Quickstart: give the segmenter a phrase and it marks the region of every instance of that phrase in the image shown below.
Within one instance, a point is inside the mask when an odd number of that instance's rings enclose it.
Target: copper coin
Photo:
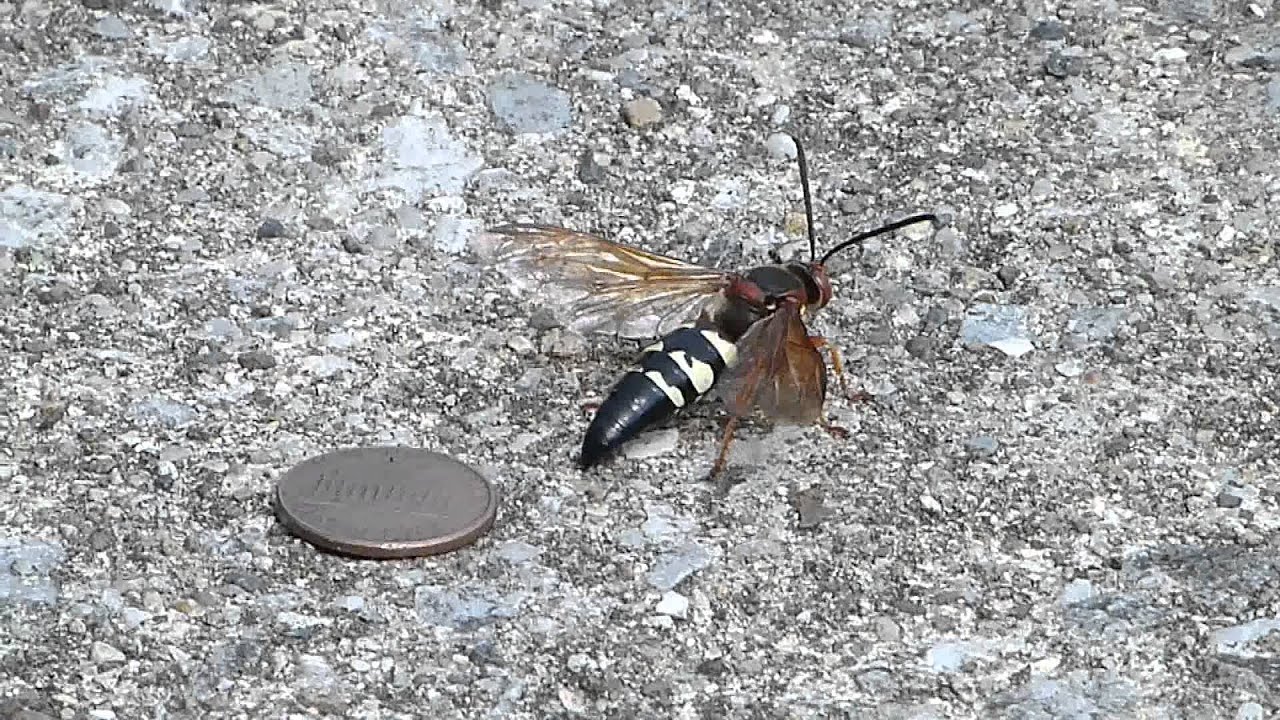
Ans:
[[[491,528],[496,515],[497,495],[483,475],[451,457],[425,450],[400,447],[373,447],[341,450],[308,459],[288,471],[277,483],[276,512],[283,525],[291,532],[323,550],[366,558],[400,558],[444,553],[468,545]]]

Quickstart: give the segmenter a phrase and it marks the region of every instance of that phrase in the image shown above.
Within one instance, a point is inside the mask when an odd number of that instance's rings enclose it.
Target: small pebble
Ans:
[[[671,199],[677,203],[682,204],[687,204],[694,196],[697,190],[696,183],[689,181],[678,181],[670,186],[668,192]]]
[[[679,437],[679,431],[675,428],[664,428],[644,433],[624,446],[621,452],[629,459],[642,459],[655,457],[667,454],[675,450],[678,445]]]
[[[342,239],[342,246],[345,251],[351,254],[363,254],[368,252],[369,248],[368,243],[352,235],[345,235]]]
[[[911,356],[921,360],[932,360],[936,355],[934,339],[923,335],[919,335],[911,338],[906,342],[904,347]]]
[[[597,184],[607,179],[607,174],[605,168],[596,160],[595,153],[587,151],[580,156],[577,169],[578,178],[584,183],[589,184]]]
[[[797,154],[797,148],[793,138],[789,134],[778,132],[770,135],[766,142],[766,147],[770,155],[779,160],[790,160],[796,158]]]
[[[534,559],[543,552],[541,548],[519,540],[512,540],[504,543],[496,549],[496,554],[504,560],[513,564],[521,564]]]
[[[237,357],[237,361],[240,366],[247,370],[263,370],[272,368],[276,366],[277,362],[273,355],[269,351],[263,350],[255,350],[242,353]]]
[[[124,287],[122,283],[119,279],[112,277],[105,277],[97,279],[92,289],[92,292],[110,297],[122,295],[124,291]]]
[[[1027,312],[1025,308],[1015,305],[998,305],[978,303],[970,307],[960,328],[960,338],[964,343],[972,345],[984,345],[998,350],[1006,355],[1016,358],[1034,350],[1027,327]]]
[[[60,304],[65,302],[75,296],[75,292],[66,282],[58,281],[48,289],[36,293],[37,298],[41,303],[49,305]]]
[[[350,612],[358,612],[364,609],[366,605],[366,601],[364,597],[356,595],[346,595],[338,598],[335,603],[338,607]]]
[[[724,674],[728,670],[728,666],[722,656],[702,661],[696,668],[696,673],[709,677],[718,677]]]
[[[930,306],[925,315],[923,329],[927,332],[931,332],[940,328],[945,325],[949,318],[948,311],[943,306]]]
[[[259,239],[280,238],[285,236],[286,232],[285,228],[281,221],[271,218],[266,218],[260,225],[257,230],[257,236]]]
[[[113,538],[108,532],[101,530],[97,530],[90,534],[89,539],[89,545],[91,549],[96,552],[101,552],[110,548],[113,544]]]
[[[1037,23],[1031,28],[1030,35],[1033,39],[1052,41],[1065,39],[1066,33],[1066,28],[1061,22],[1054,20],[1045,20]]]
[[[532,311],[529,318],[529,324],[534,330],[544,331],[561,327],[562,324],[551,309],[545,307],[541,307]]]
[[[803,238],[807,232],[807,218],[804,212],[790,212],[786,214],[784,222],[784,232],[793,238]]]
[[[1189,54],[1187,51],[1181,48],[1166,48],[1156,51],[1153,55],[1153,61],[1157,64],[1174,64],[1184,62],[1187,58]]]
[[[1235,720],[1262,720],[1266,717],[1264,708],[1257,702],[1250,701],[1241,704],[1236,713]]]
[[[1077,360],[1073,359],[1069,359],[1055,364],[1055,370],[1064,377],[1073,378],[1080,376],[1084,371],[1082,364]]]
[[[935,498],[928,494],[922,494],[919,498],[920,505],[928,512],[932,514],[942,514],[942,506]]]
[[[999,444],[997,440],[991,436],[982,435],[972,437],[966,442],[966,446],[976,455],[988,456],[992,455],[998,450]]]
[[[936,245],[945,253],[949,255],[955,256],[964,254],[966,250],[965,238],[953,228],[949,227],[944,227],[937,232],[935,238]]]
[[[1078,605],[1087,602],[1092,599],[1097,595],[1097,591],[1089,580],[1085,579],[1076,579],[1067,584],[1063,589],[1059,597],[1059,602],[1063,607]]]
[[[1239,508],[1242,504],[1243,500],[1241,496],[1228,489],[1219,493],[1216,500],[1218,507],[1226,509],[1230,509]]]
[[[626,121],[631,127],[641,128],[660,123],[663,118],[663,110],[657,101],[648,97],[644,97],[627,102],[623,107],[623,114]]]
[[[509,339],[507,343],[508,347],[519,355],[525,356],[533,354],[536,349],[534,343],[528,337],[518,335]]]
[[[639,72],[632,68],[625,68],[617,73],[615,80],[620,87],[632,89],[639,89],[645,86],[644,79]]]
[[[482,223],[472,218],[453,216],[447,216],[439,219],[433,229],[432,240],[434,247],[439,251],[451,254],[458,254],[467,249],[473,239],[477,237],[482,228]]]
[[[886,642],[895,643],[901,640],[902,630],[900,626],[892,619],[887,617],[880,617],[875,622],[876,633],[880,640]]]
[[[798,529],[806,530],[818,527],[831,514],[831,510],[825,506],[825,499],[824,494],[819,488],[814,488],[796,494],[791,500],[798,516],[797,525]]]
[[[712,563],[713,558],[709,551],[695,542],[688,542],[674,552],[666,553],[660,557],[648,574],[647,579],[650,585],[658,589],[666,591],[673,589],[689,576],[705,568]]]
[[[250,593],[258,593],[262,591],[266,588],[266,582],[261,578],[251,573],[241,570],[231,570],[225,577],[225,582],[238,587]]]
[[[103,642],[97,641],[92,644],[90,653],[92,662],[99,665],[106,664],[116,664],[125,662],[127,658],[124,653],[112,646]]]
[[[540,351],[544,354],[559,358],[577,357],[586,353],[588,348],[586,339],[582,334],[575,331],[567,331],[559,329],[554,329],[544,334],[540,342]]]
[[[180,137],[193,138],[203,137],[208,131],[204,124],[193,122],[186,122],[179,125],[175,130],[175,134]]]
[[[926,652],[926,660],[933,671],[940,674],[960,672],[968,662],[974,658],[970,648],[966,643],[955,641],[944,641],[936,644]]]
[[[508,73],[496,79],[487,89],[490,107],[499,122],[509,131],[516,134],[549,133],[567,128],[572,122],[572,109],[569,94],[525,73]]]
[[[121,18],[115,15],[106,15],[98,20],[94,27],[94,32],[101,37],[110,40],[124,40],[132,37],[133,33]]]
[[[655,609],[659,614],[682,619],[687,617],[690,601],[682,594],[672,591],[668,591],[662,597]]]
[[[571,715],[582,715],[586,714],[588,707],[586,703],[581,697],[581,695],[566,687],[560,687],[557,692],[557,698],[566,711]]]
[[[125,608],[121,614],[121,619],[124,625],[128,629],[132,629],[136,628],[144,623],[152,617],[151,613],[135,608]]]
[[[1083,70],[1083,58],[1075,55],[1071,55],[1055,50],[1048,55],[1044,62],[1044,71],[1050,76],[1063,79],[1082,74]]]
[[[210,195],[204,188],[196,187],[180,191],[174,197],[174,202],[185,205],[193,205],[207,203],[212,199]]]

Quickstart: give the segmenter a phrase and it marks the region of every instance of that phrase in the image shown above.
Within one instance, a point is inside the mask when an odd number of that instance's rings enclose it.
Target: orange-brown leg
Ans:
[[[743,414],[749,414],[754,406],[756,395],[766,369],[765,363],[767,354],[759,352],[754,359],[753,364],[745,376],[745,382],[728,405],[730,416],[726,424],[719,454],[707,478],[709,480],[716,480],[723,472],[727,463],[728,453],[736,429]]]
[[[850,394],[844,377],[842,357],[838,349],[825,338],[821,336],[811,336],[810,340],[816,350],[825,347],[830,353],[834,372],[841,391],[845,396],[855,400],[863,398]],[[820,417],[818,423],[825,430],[834,438],[842,440],[847,439],[850,434],[847,429],[833,424],[824,417]],[[863,393],[859,394],[869,400],[870,396]]]
[[[820,336],[810,336],[810,341],[815,349],[820,349],[825,347],[831,355],[832,364],[835,375],[842,394],[849,398],[849,394],[844,375],[844,368],[842,358],[839,350],[824,337]]]
[[[733,439],[734,432],[739,421],[738,415],[731,415],[726,424],[719,453],[717,458],[710,472],[707,477],[708,480],[714,480],[722,473],[727,462],[728,452]]]
[[[831,422],[824,417],[819,419],[819,425],[834,438],[840,440],[845,440],[850,436],[850,432],[846,428],[832,424]]]
[[[833,369],[842,393],[850,400],[854,402],[868,402],[874,397],[864,391],[849,392],[844,376],[842,356],[837,348],[824,338],[815,336],[811,338],[814,344],[815,349],[826,347],[831,354]]]

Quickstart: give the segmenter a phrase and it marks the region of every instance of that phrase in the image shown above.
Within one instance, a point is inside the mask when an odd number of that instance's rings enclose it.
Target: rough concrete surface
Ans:
[[[1280,344],[1280,4],[1272,0],[1074,0],[1016,3],[528,0],[299,2],[23,0],[0,3],[0,712],[24,718],[1264,718],[1280,711],[1280,567],[1276,352]],[[638,354],[638,340],[569,333],[537,294],[520,294],[476,256],[478,230],[510,220],[562,224],[692,260],[734,267],[806,255],[794,150],[781,131],[806,139],[822,245],[917,211],[939,212],[946,226],[897,232],[832,261],[837,297],[811,324],[843,349],[857,403],[833,392],[827,410],[852,436],[755,422],[733,448],[731,489],[705,482],[724,414],[707,403],[588,474],[572,465],[590,411]],[[284,533],[270,511],[273,481],[299,460],[337,447],[404,443],[449,452],[483,470],[503,494],[496,527],[476,545],[443,557],[383,563],[333,558]]]

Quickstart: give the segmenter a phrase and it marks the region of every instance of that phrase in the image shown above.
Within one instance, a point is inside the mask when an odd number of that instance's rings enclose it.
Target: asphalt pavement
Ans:
[[[1276,452],[1280,328],[1280,3],[1215,0],[1026,3],[484,0],[477,2],[0,1],[0,716],[23,718],[1196,718],[1260,720],[1280,711],[1280,482]],[[483,228],[514,221],[562,225],[696,262],[734,269],[808,256],[794,148],[786,133],[802,138],[810,160],[819,248],[911,213],[936,212],[944,223],[879,237],[831,262],[835,297],[810,323],[842,351],[854,400],[832,391],[826,412],[850,437],[759,421],[745,425],[730,457],[730,483],[706,483],[724,419],[720,406],[705,402],[588,473],[574,463],[591,408],[636,358],[644,340],[569,331],[549,288],[514,284],[483,259]],[[501,494],[495,527],[474,545],[434,558],[365,562],[326,555],[284,531],[270,509],[275,480],[303,459],[340,447],[407,444],[448,453],[484,472]]]

